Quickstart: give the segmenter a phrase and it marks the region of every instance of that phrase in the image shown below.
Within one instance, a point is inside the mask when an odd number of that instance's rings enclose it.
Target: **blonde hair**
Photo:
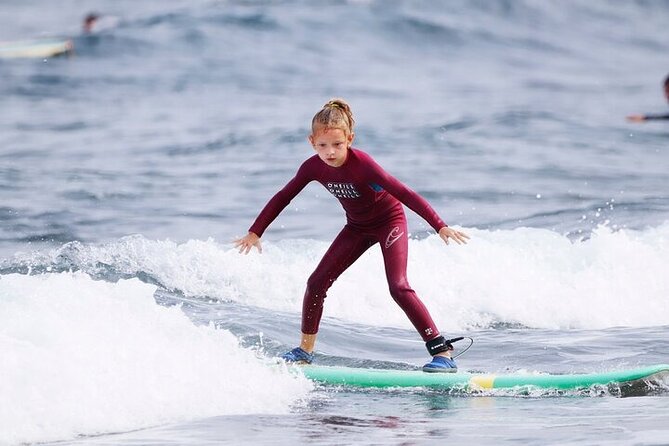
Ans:
[[[312,120],[312,133],[315,133],[319,128],[332,129],[340,129],[348,135],[352,134],[355,122],[350,107],[346,101],[340,98],[333,98],[325,104],[321,110],[315,114]]]

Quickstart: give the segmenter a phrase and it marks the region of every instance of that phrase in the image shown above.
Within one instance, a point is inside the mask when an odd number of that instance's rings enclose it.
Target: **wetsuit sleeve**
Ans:
[[[369,164],[370,170],[374,178],[374,182],[380,186],[389,193],[425,220],[437,232],[442,228],[447,226],[437,213],[424,198],[387,172],[370,157],[366,160]]]
[[[646,120],[669,120],[669,114],[664,114],[666,115],[645,115],[644,118]]]
[[[262,210],[249,230],[254,233],[260,238],[267,228],[290,202],[312,179],[309,174],[309,170],[307,166],[307,161],[298,170],[295,176],[278,192],[272,197]]]

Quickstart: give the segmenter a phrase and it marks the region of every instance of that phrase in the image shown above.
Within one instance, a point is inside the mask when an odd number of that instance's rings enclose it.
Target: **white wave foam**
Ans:
[[[62,273],[36,276],[8,275],[0,277],[0,378],[0,445],[72,438],[77,435],[130,430],[162,423],[222,414],[285,413],[312,388],[308,381],[291,376],[283,369],[266,367],[251,351],[241,348],[232,333],[207,326],[196,327],[178,307],[168,308],[157,305],[153,298],[154,287],[133,279],[110,283],[93,280],[84,273]]]
[[[412,285],[427,305],[441,329],[452,331],[499,322],[541,328],[601,328],[617,326],[652,326],[669,324],[669,279],[665,271],[669,260],[669,223],[642,231],[624,230],[614,231],[607,227],[600,227],[586,240],[572,242],[565,236],[549,230],[525,228],[493,231],[465,229],[473,237],[467,246],[446,245],[436,236],[410,241],[409,278]],[[326,242],[306,240],[265,241],[263,254],[239,255],[235,250],[212,241],[190,241],[184,244],[134,237],[100,247],[88,247],[79,254],[79,263],[104,262],[129,273],[141,271],[151,274],[167,286],[193,296],[208,296],[282,311],[299,312],[306,279],[328,246]],[[406,318],[389,297],[379,249],[374,247],[346,272],[332,287],[326,302],[325,316],[372,325],[410,327]]]

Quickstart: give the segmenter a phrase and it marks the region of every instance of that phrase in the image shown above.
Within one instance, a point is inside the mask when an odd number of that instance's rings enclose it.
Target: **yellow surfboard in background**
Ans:
[[[23,58],[46,58],[69,54],[73,52],[74,46],[72,40],[68,38],[42,38],[38,39],[33,39],[9,42],[0,42],[0,59]]]

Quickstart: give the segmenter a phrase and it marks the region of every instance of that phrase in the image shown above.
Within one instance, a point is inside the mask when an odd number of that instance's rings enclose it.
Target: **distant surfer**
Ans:
[[[640,122],[648,120],[669,120],[669,113],[664,114],[652,114],[648,115],[640,114],[635,114],[627,116],[627,120],[634,122]],[[665,79],[663,84],[664,94],[669,103],[669,74]]]
[[[421,336],[432,358],[422,369],[427,372],[454,372],[458,368],[450,353],[453,347],[440,333],[427,309],[407,281],[408,233],[407,222],[402,203],[427,221],[448,245],[450,239],[461,245],[470,237],[466,233],[448,227],[425,199],[388,173],[365,152],[352,147],[354,119],[349,105],[343,99],[332,99],[312,118],[312,130],[309,140],[317,154],[304,161],[293,178],[266,204],[245,236],[234,241],[240,253],[248,254],[254,246],[262,253],[261,238],[267,228],[298,193],[311,181],[317,181],[339,200],[346,213],[347,223],[335,239],[308,280],[302,307],[301,345],[280,356],[288,362],[311,363],[326,293],[337,278],[369,248],[379,242],[391,296],[405,313]]]
[[[117,16],[103,15],[93,12],[87,14],[84,18],[82,26],[82,33],[90,35],[95,34],[112,29],[118,26],[120,20]]]
[[[83,33],[88,34],[92,33],[99,18],[99,15],[95,13],[88,13],[84,19],[83,24]]]

